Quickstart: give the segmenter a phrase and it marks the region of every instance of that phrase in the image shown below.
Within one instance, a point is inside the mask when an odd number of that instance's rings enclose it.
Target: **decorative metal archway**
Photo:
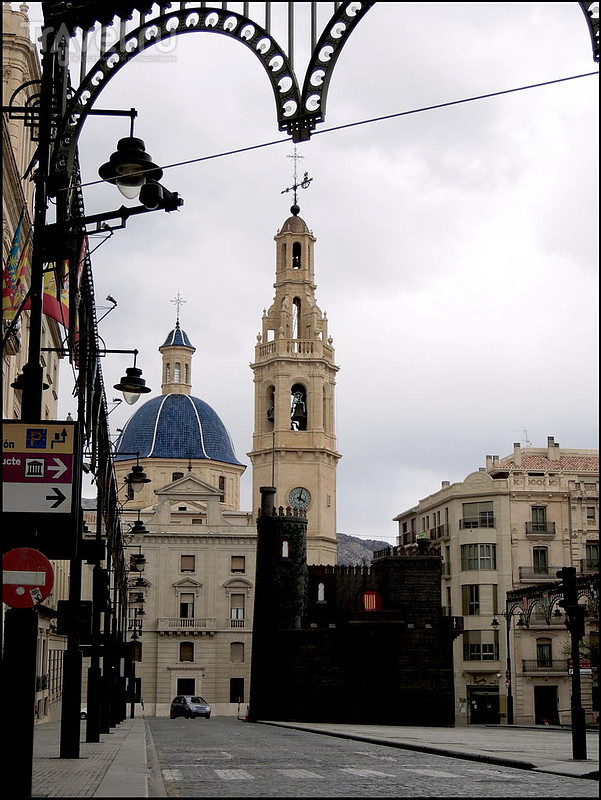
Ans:
[[[533,614],[550,625],[555,612],[559,610],[559,604],[564,598],[563,584],[559,581],[526,587],[507,592],[505,616],[509,619],[516,611],[520,612],[525,628],[529,627]],[[579,602],[586,598],[588,610],[598,617],[598,607],[599,597],[598,584],[599,574],[591,576],[581,576],[577,579],[576,588]]]

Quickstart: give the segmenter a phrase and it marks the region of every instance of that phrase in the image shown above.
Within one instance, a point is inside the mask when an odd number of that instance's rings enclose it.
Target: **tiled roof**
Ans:
[[[177,322],[175,328],[170,332],[162,346],[162,347],[169,346],[185,346],[194,349],[186,333],[180,329],[179,321]]]
[[[210,406],[199,398],[182,394],[167,394],[152,399],[139,408],[126,424],[118,443],[116,460],[132,459],[132,455],[120,455],[139,451],[141,458],[206,459],[235,464],[241,464],[236,458],[233,445],[228,432],[218,415]]]
[[[599,466],[599,461],[598,456],[574,455],[562,455],[558,460],[551,460],[547,457],[543,455],[530,455],[522,452],[521,462],[518,466],[513,460],[513,456],[502,459],[499,466],[521,470],[552,471],[570,471],[577,472],[581,471],[598,472]]]

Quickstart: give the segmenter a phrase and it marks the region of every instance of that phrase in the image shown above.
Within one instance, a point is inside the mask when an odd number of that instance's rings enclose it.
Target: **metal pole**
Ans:
[[[512,668],[510,649],[510,629],[512,617],[508,612],[508,607],[506,610],[506,645],[507,651],[506,655],[507,659],[507,674],[506,678],[507,682],[507,724],[514,725],[513,687]]]
[[[572,751],[574,760],[587,760],[587,751],[586,732],[585,713],[582,706],[581,695],[580,657],[579,646],[579,633],[577,629],[577,625],[574,624],[571,631],[572,684],[571,703]]]

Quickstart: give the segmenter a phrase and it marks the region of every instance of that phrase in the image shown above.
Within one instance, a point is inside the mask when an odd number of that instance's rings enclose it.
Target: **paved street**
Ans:
[[[196,720],[153,718],[147,720],[153,738],[167,795],[186,797],[563,797],[598,797],[598,782],[493,765],[417,752],[266,725],[245,723],[229,718],[217,717],[210,720]]]

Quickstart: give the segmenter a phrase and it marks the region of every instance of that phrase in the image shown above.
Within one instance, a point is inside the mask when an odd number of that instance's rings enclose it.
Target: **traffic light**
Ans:
[[[576,579],[576,569],[573,567],[565,567],[556,572],[557,577],[562,579],[563,583],[563,600],[559,601],[558,605],[565,609],[566,616],[565,625],[570,632],[577,635],[579,639],[583,638],[585,631],[585,620],[586,610],[584,606],[578,604],[577,586]]]
[[[155,180],[147,180],[145,184],[141,187],[139,197],[140,201],[147,209],[152,210],[163,209],[168,212],[178,209],[184,202],[176,192],[170,192]]]

